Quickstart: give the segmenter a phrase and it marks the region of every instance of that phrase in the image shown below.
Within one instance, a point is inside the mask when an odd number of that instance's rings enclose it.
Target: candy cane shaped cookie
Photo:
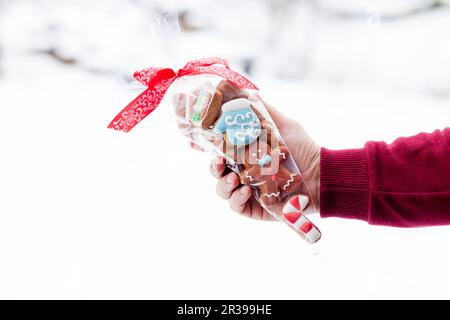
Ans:
[[[302,213],[306,207],[309,201],[308,197],[305,195],[295,195],[288,200],[283,208],[282,216],[284,221],[302,237],[309,243],[314,243],[318,241],[321,237],[321,233],[317,227]]]

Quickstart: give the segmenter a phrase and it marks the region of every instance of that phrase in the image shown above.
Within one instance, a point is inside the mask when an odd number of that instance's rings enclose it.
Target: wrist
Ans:
[[[306,212],[319,212],[320,204],[320,148],[321,147],[317,146],[312,155],[309,161],[309,169],[302,172],[310,198],[310,205]]]
[[[313,172],[311,185],[311,189],[313,205],[313,209],[318,212],[320,207],[320,146],[318,149],[317,155],[315,158],[313,166]]]

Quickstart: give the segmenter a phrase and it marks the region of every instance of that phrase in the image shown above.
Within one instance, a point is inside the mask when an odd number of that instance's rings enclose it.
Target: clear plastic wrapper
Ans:
[[[321,234],[317,227],[304,216],[303,212],[311,205],[310,196],[300,173],[292,157],[266,107],[254,90],[239,89],[225,79],[218,80],[216,76],[206,75],[194,75],[177,79],[172,85],[171,91],[174,92],[172,99],[178,127],[182,134],[204,150],[224,159],[228,167],[239,175],[241,184],[249,186],[258,202],[274,217],[285,222],[309,243],[314,243],[320,239]]]
[[[308,191],[296,164],[263,102],[259,97],[256,86],[243,76],[231,70],[226,60],[221,58],[206,58],[188,62],[182,69],[174,70],[169,68],[151,67],[134,73],[134,78],[148,88],[126,106],[110,123],[109,128],[127,132],[154,110],[163,98],[171,100],[179,131],[204,150],[216,156],[224,158],[228,167],[239,175],[240,181],[243,185],[248,185],[253,191],[253,195],[261,205],[275,218],[283,221],[309,243],[317,242],[321,236],[319,229],[303,214],[305,209],[312,205]],[[179,30],[176,15],[170,14],[156,20],[156,25],[152,29],[164,45],[157,48],[166,48],[165,53],[159,56],[167,58],[180,51],[172,48],[178,42],[173,40],[179,35]],[[166,93],[170,86],[170,96]],[[173,63],[179,60],[172,57]]]

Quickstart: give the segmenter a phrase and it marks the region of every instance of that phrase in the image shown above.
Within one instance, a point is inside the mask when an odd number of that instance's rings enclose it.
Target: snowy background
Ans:
[[[322,298],[450,298],[450,228],[444,227],[413,229],[394,229],[369,226],[362,222],[312,217],[324,234],[318,246],[308,246],[284,225],[247,220],[231,212],[226,203],[215,196],[215,180],[208,174],[209,156],[192,151],[177,131],[166,103],[128,135],[105,129],[114,115],[143,89],[129,81],[132,70],[155,65],[178,66],[189,59],[208,56],[221,56],[229,59],[235,69],[248,74],[261,89],[264,98],[301,122],[318,143],[329,148],[359,148],[368,140],[386,140],[447,127],[450,119],[450,1],[416,0],[365,1],[227,0],[172,1],[116,0],[78,1],[0,0],[0,298]],[[177,10],[181,34],[159,27],[154,18]]]

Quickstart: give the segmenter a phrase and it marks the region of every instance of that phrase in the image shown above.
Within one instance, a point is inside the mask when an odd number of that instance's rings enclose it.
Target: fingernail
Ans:
[[[233,183],[233,173],[231,173],[227,176],[226,181],[226,182],[230,184]]]
[[[243,187],[240,189],[240,193],[243,195],[247,193],[247,187]]]

